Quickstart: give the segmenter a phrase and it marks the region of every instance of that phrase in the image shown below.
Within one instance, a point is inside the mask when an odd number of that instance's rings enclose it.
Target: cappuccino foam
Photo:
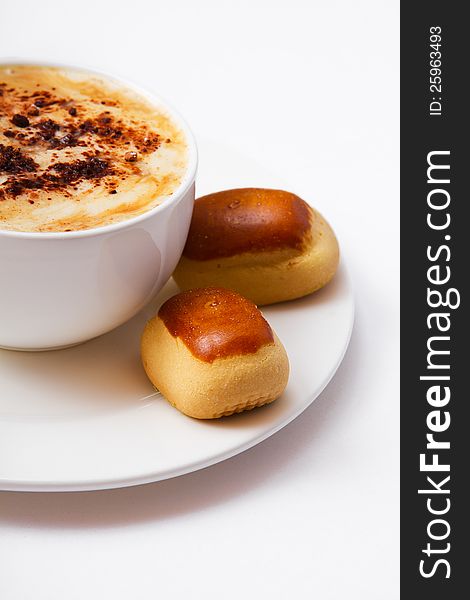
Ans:
[[[33,232],[58,232],[88,229],[116,223],[144,213],[168,199],[180,184],[187,167],[187,146],[184,134],[168,114],[135,92],[114,81],[86,71],[38,66],[8,65],[0,67],[0,229]]]

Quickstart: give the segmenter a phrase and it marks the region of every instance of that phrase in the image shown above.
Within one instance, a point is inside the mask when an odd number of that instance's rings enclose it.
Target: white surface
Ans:
[[[181,110],[199,136],[223,141],[235,152],[252,158],[283,179],[287,187],[301,194],[315,190],[313,201],[335,226],[355,286],[356,322],[348,353],[330,386],[299,419],[260,445],[232,459],[199,472],[163,482],[125,490],[71,494],[0,493],[0,597],[11,600],[153,599],[229,599],[248,598],[342,600],[394,600],[398,598],[398,3],[372,1],[362,2],[244,2],[86,2],[70,6],[57,2],[26,2],[1,6],[1,54],[33,54],[108,68],[160,90]]]
[[[174,409],[153,389],[142,368],[139,355],[139,341],[145,323],[166,299],[179,291],[174,282],[169,282],[158,298],[127,324],[106,335],[74,348],[38,354],[0,350],[0,490],[27,491],[76,491],[113,488],[162,480],[203,468],[240,453],[272,435],[300,414],[320,393],[331,378],[343,358],[352,329],[354,311],[352,291],[343,266],[332,284],[310,297],[266,308],[264,314],[284,343],[290,362],[290,380],[280,400],[262,409],[211,422],[189,419]],[[305,336],[305,332],[313,332],[322,344],[312,344]]]

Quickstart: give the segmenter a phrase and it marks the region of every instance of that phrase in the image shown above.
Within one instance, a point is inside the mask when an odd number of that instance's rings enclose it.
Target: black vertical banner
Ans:
[[[470,461],[470,442],[469,395],[464,382],[465,373],[470,372],[470,346],[466,315],[470,269],[470,197],[464,181],[470,172],[470,156],[468,148],[470,99],[468,77],[470,52],[468,23],[463,14],[465,3],[428,1],[424,2],[401,2],[401,367],[401,595],[403,599],[460,599],[470,594],[467,580],[470,574],[468,526],[469,498],[465,493]]]

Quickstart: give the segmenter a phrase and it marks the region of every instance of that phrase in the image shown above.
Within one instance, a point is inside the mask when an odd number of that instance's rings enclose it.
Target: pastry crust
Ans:
[[[302,297],[320,289],[332,279],[337,269],[339,260],[339,247],[333,230],[321,214],[295,195],[277,190],[246,189],[221,192],[197,200],[189,237],[182,257],[173,275],[176,282],[183,290],[207,286],[222,286],[236,291],[260,306]],[[252,215],[248,222],[242,213],[237,221],[230,211],[235,211],[241,207]],[[234,208],[228,209],[238,198],[240,203]],[[242,239],[247,240],[243,246]]]
[[[289,369],[288,359],[283,345],[256,308],[248,301],[230,291],[212,288],[208,290],[194,290],[174,297],[164,304],[157,315],[147,323],[142,336],[141,349],[143,365],[148,377],[170,403],[186,415],[201,419],[213,419],[252,409],[274,401],[281,395],[287,384]],[[217,319],[212,318],[211,313],[220,309],[211,305],[216,297],[229,305],[235,297],[259,313],[259,320],[255,322],[247,316],[246,311],[238,309],[238,326],[229,324],[216,330]],[[176,335],[167,316],[168,303],[173,304],[169,308],[178,312],[181,321],[187,321],[180,335]],[[205,295],[208,300],[205,309],[194,297],[197,293],[200,299]],[[191,338],[184,334],[195,329],[197,334]],[[224,319],[225,308],[222,306],[220,320]],[[241,346],[234,343],[238,338],[243,338]],[[215,346],[219,346],[219,356],[214,355]],[[207,319],[203,318],[201,307],[207,312]],[[266,325],[269,330],[269,340],[266,336]],[[191,312],[191,305],[195,306],[193,316]]]

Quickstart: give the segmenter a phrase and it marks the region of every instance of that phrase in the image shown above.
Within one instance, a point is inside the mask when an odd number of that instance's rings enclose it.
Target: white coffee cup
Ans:
[[[188,163],[186,172],[179,186],[171,196],[159,205],[136,217],[114,224],[93,229],[65,232],[19,232],[0,229],[0,347],[22,350],[44,350],[64,347],[80,343],[107,332],[131,318],[163,287],[179,261],[188,233],[195,195],[195,180],[197,165],[197,150],[194,138],[187,124],[166,102],[129,82],[95,71],[99,75],[110,78],[135,91],[166,112],[185,134],[188,147]],[[71,67],[67,65],[44,63],[22,59],[8,59],[0,62],[11,64],[33,64],[45,66]]]

